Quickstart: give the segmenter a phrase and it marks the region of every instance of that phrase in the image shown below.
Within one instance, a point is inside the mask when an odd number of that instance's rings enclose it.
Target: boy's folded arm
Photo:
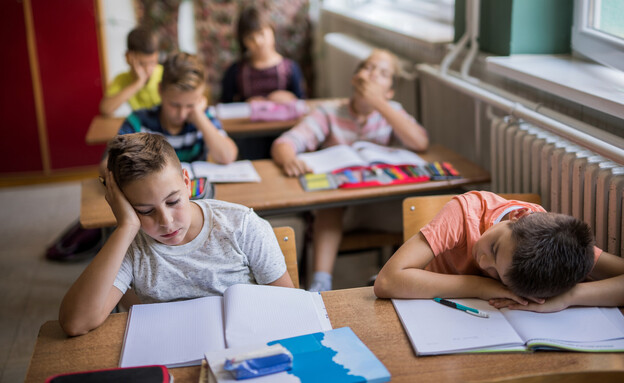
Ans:
[[[137,92],[141,89],[142,85],[140,82],[135,82],[123,88],[118,92],[112,95],[103,97],[100,103],[99,109],[101,114],[105,116],[109,116],[113,114],[122,104],[126,102]]]
[[[611,254],[605,251],[603,251],[600,255],[597,261],[589,275],[589,278],[593,280],[599,280],[613,277],[618,276],[624,274],[624,258]]]
[[[542,304],[532,302],[526,305],[521,305],[515,304],[507,306],[511,309],[515,309],[539,312],[556,312],[572,306],[604,306],[608,307],[619,306],[624,306],[624,275],[620,275],[614,277],[592,282],[583,282],[578,284],[570,290],[558,296],[549,298]]]
[[[100,251],[70,288],[66,294],[60,306],[59,319],[61,326],[68,335],[81,335],[99,326],[104,321],[123,295],[121,291],[113,286],[116,277],[126,252],[136,233],[132,231],[117,227]]]
[[[474,297],[483,299],[498,298],[509,298],[526,305],[526,300],[509,291],[502,283],[491,278],[473,275],[452,275],[433,272],[423,269],[434,259],[434,253],[422,234],[418,233],[407,241],[388,261],[380,272],[375,282],[375,294],[381,298],[432,298],[436,297],[453,298],[461,298]]]

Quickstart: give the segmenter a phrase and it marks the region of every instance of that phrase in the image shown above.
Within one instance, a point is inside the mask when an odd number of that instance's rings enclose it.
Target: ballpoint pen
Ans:
[[[439,298],[434,298],[434,302],[435,301],[446,306],[460,310],[472,315],[484,318],[489,318],[489,315],[486,313],[473,308],[456,303],[445,299]]]

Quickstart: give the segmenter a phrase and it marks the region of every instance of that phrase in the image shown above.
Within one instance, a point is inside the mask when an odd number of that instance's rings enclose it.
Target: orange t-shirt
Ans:
[[[491,192],[479,191],[472,191],[461,195],[456,196],[448,203],[443,208],[431,222],[421,229],[422,233],[433,251],[435,258],[426,266],[425,270],[447,274],[476,275],[486,275],[472,256],[472,247],[485,231],[494,225],[507,213],[518,208],[527,208],[534,212],[545,212],[544,208],[536,204],[525,202],[505,199]],[[595,263],[603,250],[595,248]]]

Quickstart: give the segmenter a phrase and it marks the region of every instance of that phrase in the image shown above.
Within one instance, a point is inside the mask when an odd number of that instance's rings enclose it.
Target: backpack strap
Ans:
[[[127,120],[131,126],[134,130],[135,133],[139,133],[141,130],[141,122],[139,118],[135,113],[131,113],[127,118]]]

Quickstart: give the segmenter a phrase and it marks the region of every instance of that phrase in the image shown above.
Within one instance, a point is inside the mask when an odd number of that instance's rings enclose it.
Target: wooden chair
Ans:
[[[284,256],[286,263],[288,272],[296,289],[299,288],[299,281],[296,246],[294,230],[290,227],[275,227],[273,230],[277,238],[281,250]]]
[[[410,197],[405,199],[403,203],[403,228],[404,242],[420,231],[428,222],[432,220],[445,204],[451,200],[454,195],[436,195],[434,196]],[[516,200],[539,204],[541,203],[541,199],[538,194],[498,194],[502,197],[506,199]]]

